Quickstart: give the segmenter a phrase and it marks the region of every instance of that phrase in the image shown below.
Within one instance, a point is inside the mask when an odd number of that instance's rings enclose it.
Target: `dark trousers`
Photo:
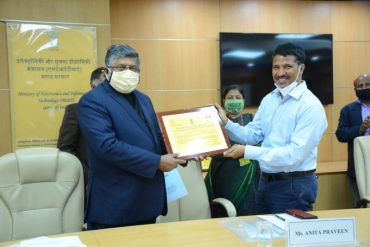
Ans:
[[[353,207],[355,208],[360,199],[359,191],[358,188],[356,178],[354,178],[350,176],[348,176],[350,186],[350,190],[351,194]]]
[[[291,177],[286,179],[276,180],[269,180],[262,176],[260,178],[259,186],[257,194],[257,211],[261,214],[281,213],[286,212],[287,209],[298,209],[306,211],[311,211],[313,207],[312,206],[316,199],[318,186],[316,174],[312,173],[313,174]]]
[[[150,224],[154,224],[156,221],[156,219],[152,219],[154,220],[150,220],[138,222],[130,224],[126,224],[114,225],[104,224],[93,222],[87,222],[87,230],[95,230],[102,229],[113,228],[129,226],[140,225]]]

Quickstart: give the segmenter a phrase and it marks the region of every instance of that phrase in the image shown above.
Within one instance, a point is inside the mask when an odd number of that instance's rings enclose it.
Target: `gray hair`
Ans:
[[[137,64],[136,64],[139,68],[140,66],[140,61],[138,53],[131,47],[127,45],[117,44],[119,45],[113,45],[108,48],[105,58],[105,63],[107,66],[111,65],[113,61],[118,59],[128,57],[132,58],[136,58]]]

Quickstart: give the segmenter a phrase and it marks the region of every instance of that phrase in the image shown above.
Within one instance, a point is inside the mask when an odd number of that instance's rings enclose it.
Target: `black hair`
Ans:
[[[105,58],[105,62],[107,66],[110,66],[114,60],[121,58],[129,57],[132,58],[136,58],[136,62],[138,67],[140,66],[140,61],[138,53],[135,50],[135,49],[127,45],[119,44],[115,45],[113,45],[108,48]]]
[[[96,69],[91,73],[90,79],[90,83],[97,79],[99,79],[100,75],[104,72],[105,68],[104,67],[100,67]]]
[[[246,94],[244,89],[240,86],[236,84],[231,84],[233,85],[230,85],[225,88],[224,89],[222,93],[222,104],[224,107],[224,102],[226,95],[230,92],[228,91],[235,90],[239,91],[245,101],[246,97]]]
[[[277,55],[286,56],[291,55],[295,56],[298,63],[299,64],[304,64],[306,58],[304,50],[299,46],[296,45],[292,43],[287,43],[277,46],[272,56],[273,57],[275,57]]]

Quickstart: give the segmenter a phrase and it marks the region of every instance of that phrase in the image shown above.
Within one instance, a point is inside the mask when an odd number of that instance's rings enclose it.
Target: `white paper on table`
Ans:
[[[9,247],[51,247],[49,246],[58,247],[87,247],[81,241],[78,236],[73,236],[61,237],[51,238],[43,236],[42,237],[38,237],[26,240],[21,241],[18,243],[8,246]]]
[[[287,222],[296,221],[301,221],[302,219],[297,218],[286,213],[280,213],[275,215],[277,215],[278,216],[272,215],[258,215],[257,217],[259,218],[270,222],[281,229],[286,230],[287,230]],[[279,216],[280,218],[276,217]],[[285,220],[282,220],[283,218]],[[280,219],[281,217],[282,219]]]
[[[188,193],[181,177],[179,173],[177,168],[165,173],[164,172],[165,179],[167,198],[167,203],[170,203],[183,197],[187,195]]]

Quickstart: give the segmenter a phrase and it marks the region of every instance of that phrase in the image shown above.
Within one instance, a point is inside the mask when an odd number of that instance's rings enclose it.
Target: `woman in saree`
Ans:
[[[205,181],[210,202],[215,198],[221,197],[230,200],[234,205],[237,211],[237,216],[248,215],[253,215],[257,213],[255,199],[255,194],[257,191],[259,179],[259,171],[258,162],[254,160],[224,158],[222,155],[212,157],[207,175],[206,174]],[[245,101],[245,92],[239,85],[230,85],[222,92],[222,104],[227,113],[228,118],[232,121],[238,123],[243,126],[246,125],[253,120],[253,115],[249,113],[243,113]],[[231,145],[236,144],[230,140]]]

